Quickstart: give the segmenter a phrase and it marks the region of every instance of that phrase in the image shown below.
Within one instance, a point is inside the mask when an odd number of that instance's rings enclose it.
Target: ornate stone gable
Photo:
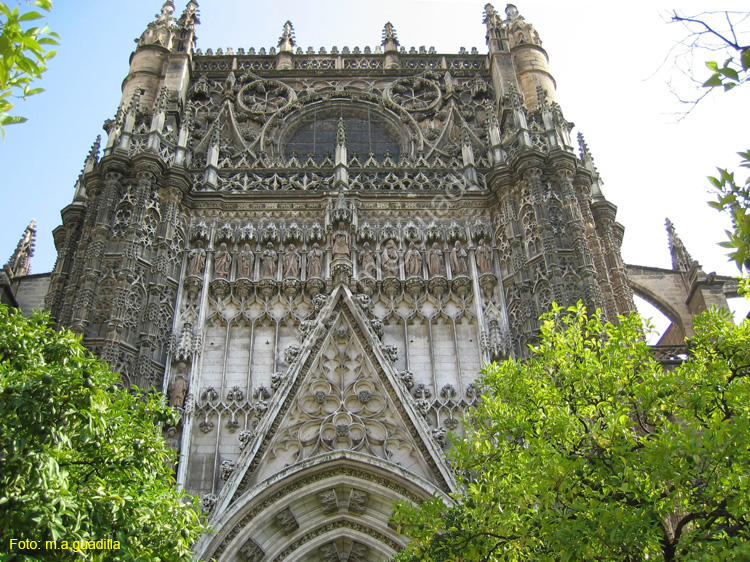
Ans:
[[[440,449],[388,356],[392,351],[383,346],[348,287],[339,285],[321,310],[290,365],[256,433],[258,437],[240,458],[233,476],[222,491],[220,502],[228,507],[249,488],[262,482],[288,467],[301,463],[314,463],[329,453],[351,451],[393,464],[414,474],[447,492],[453,489],[453,479]]]

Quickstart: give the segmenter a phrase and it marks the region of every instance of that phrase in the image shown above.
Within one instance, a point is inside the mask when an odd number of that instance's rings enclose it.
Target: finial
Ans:
[[[166,111],[167,107],[169,90],[167,86],[163,86],[161,89],[155,105],[156,107],[156,111],[162,113]]]
[[[462,125],[461,130],[461,134],[460,136],[462,145],[467,146],[471,146],[471,139],[469,131],[467,126],[465,122]]]
[[[688,271],[695,262],[690,255],[680,238],[677,234],[674,225],[669,218],[666,218],[666,224],[668,235],[670,252],[672,260],[672,268],[676,271]]]
[[[523,16],[520,16],[519,12],[517,8],[514,4],[507,4],[505,10],[508,21],[513,21],[518,19],[523,20]]]
[[[211,146],[219,146],[221,142],[221,130],[223,126],[222,122],[217,120],[214,127],[212,134],[211,141]]]
[[[485,111],[487,116],[486,121],[486,125],[489,127],[499,127],[499,123],[497,117],[495,109],[494,104],[490,99],[486,99],[484,105]]]
[[[282,34],[277,45],[281,51],[287,51],[291,52],[293,47],[296,45],[295,34],[293,26],[291,21],[287,20],[284,24]]]
[[[137,88],[134,93],[129,104],[127,112],[129,113],[131,112],[136,113],[139,109],[140,103],[140,99],[143,92],[142,88]]]
[[[538,102],[538,106],[541,111],[549,110],[549,105],[547,102],[547,93],[543,86],[537,83],[536,89],[536,93]]]
[[[29,275],[30,271],[30,258],[33,256],[36,232],[36,222],[34,218],[26,228],[14,252],[4,268],[12,277]]]
[[[593,158],[590,152],[587,144],[582,133],[579,132],[577,136],[578,141],[580,150],[580,158],[584,165],[588,168],[590,163],[592,171],[595,171],[595,168],[593,164]]]
[[[346,137],[345,124],[343,118],[340,118],[338,122],[336,137],[336,145],[346,145]]]
[[[485,4],[483,23],[490,27],[498,27],[502,25],[502,21],[499,15],[491,3]]]
[[[179,27],[193,30],[196,24],[200,23],[199,18],[199,8],[197,0],[190,0],[177,23],[178,23]]]
[[[101,144],[101,135],[97,135],[96,139],[92,145],[87,157],[87,161],[89,160],[93,160],[93,162],[97,162]]]
[[[381,45],[385,46],[387,42],[394,42],[396,47],[400,45],[397,36],[396,31],[394,27],[391,22],[387,22],[384,27],[382,34],[382,40]]]
[[[155,20],[148,24],[146,29],[137,41],[139,46],[150,45],[159,45],[171,49],[172,39],[175,24],[174,15],[174,5],[172,0],[167,0],[164,3],[159,14],[155,15]]]
[[[506,97],[506,102],[512,109],[517,110],[522,110],[524,102],[522,94],[519,91],[515,84],[511,82],[508,89],[508,93]]]

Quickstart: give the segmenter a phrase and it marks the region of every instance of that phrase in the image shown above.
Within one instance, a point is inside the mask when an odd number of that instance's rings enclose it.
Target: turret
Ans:
[[[136,91],[141,91],[143,107],[153,106],[163,86],[167,87],[170,92],[177,92],[184,101],[189,79],[189,58],[195,43],[195,27],[198,22],[198,4],[196,0],[190,0],[178,21],[174,18],[175,7],[172,0],[166,0],[160,12],[136,41],[137,46],[130,59],[130,71],[123,82],[121,104],[131,99]]]
[[[387,22],[384,27],[382,34],[382,40],[381,44],[385,55],[385,68],[388,69],[399,68],[398,53],[399,42],[397,36],[396,31],[391,22]]]
[[[279,70],[290,70],[294,68],[292,59],[293,53],[293,47],[296,45],[293,24],[288,20],[284,25],[281,37],[279,39],[278,46],[279,50],[277,68]]]
[[[486,4],[484,15],[484,22],[487,27],[486,39],[489,51],[491,72],[495,89],[498,94],[506,94],[509,84],[516,82],[529,110],[540,105],[539,88],[544,91],[550,104],[554,103],[555,81],[548,69],[548,57],[537,32],[519,13],[515,5],[508,4],[505,11],[507,19],[503,20],[491,4]],[[509,51],[513,57],[506,56]]]

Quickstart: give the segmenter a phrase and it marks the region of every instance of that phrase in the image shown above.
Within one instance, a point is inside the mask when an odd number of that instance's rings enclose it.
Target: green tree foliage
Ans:
[[[393,519],[413,541],[411,547],[396,557],[400,561],[711,561],[750,560],[750,322],[735,327],[729,311],[711,311],[696,319],[696,336],[689,341],[689,359],[674,369],[665,370],[653,360],[642,336],[641,319],[634,313],[614,325],[602,323],[598,315],[588,317],[581,303],[566,310],[556,308],[543,318],[540,343],[525,362],[510,360],[487,367],[480,380],[483,399],[465,420],[466,438],[453,437],[452,455],[461,488],[450,507],[436,498],[417,507],[399,504]]]
[[[0,304],[0,560],[119,560],[168,561],[191,560],[190,543],[205,530],[199,518],[195,499],[176,489],[173,478],[175,455],[161,436],[160,426],[174,423],[174,414],[157,393],[129,392],[117,388],[118,375],[110,372],[105,364],[88,353],[70,331],[56,331],[41,312],[27,319]],[[74,541],[106,540],[119,541],[120,550],[74,549]],[[11,539],[40,541],[39,549],[23,552],[11,547]],[[47,540],[57,541],[57,550],[45,550]],[[62,550],[63,541],[67,541],[69,550]]]
[[[691,55],[694,49],[705,49],[713,53],[718,52],[724,53],[726,57],[723,62],[712,60],[705,63],[710,73],[708,79],[700,81],[704,93],[694,104],[707,94],[717,89],[728,91],[745,84],[750,76],[750,12],[707,12],[691,17],[681,15],[675,12],[672,17],[673,22],[685,25],[690,34],[683,43],[688,48]],[[732,218],[733,231],[727,231],[728,240],[719,245],[731,249],[729,256],[741,270],[746,271],[750,268],[750,217],[747,213],[750,202],[750,174],[743,180],[736,179],[735,174],[727,169],[718,168],[718,176],[708,178],[716,192],[717,201],[710,201],[709,205],[728,214]],[[741,158],[740,167],[750,168],[750,150],[738,153]]]
[[[55,54],[55,50],[48,50],[50,46],[57,45],[58,34],[50,31],[46,25],[41,27],[28,24],[44,17],[40,12],[32,10],[21,13],[18,7],[9,8],[4,2],[0,2],[0,131],[4,138],[6,125],[24,122],[25,118],[8,114],[15,107],[10,98],[17,97],[24,99],[29,96],[41,92],[43,88],[32,88],[32,82],[40,77],[47,68],[47,63]],[[52,0],[36,0],[32,4],[45,12],[52,9]]]

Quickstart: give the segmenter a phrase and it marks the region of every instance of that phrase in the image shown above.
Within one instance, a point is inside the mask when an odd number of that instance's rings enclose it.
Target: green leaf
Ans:
[[[722,84],[722,80],[718,74],[714,74],[705,82],[703,84],[704,87],[713,87],[718,86]]]
[[[44,16],[38,12],[32,11],[21,15],[18,19],[18,21],[30,21],[40,19]]]

